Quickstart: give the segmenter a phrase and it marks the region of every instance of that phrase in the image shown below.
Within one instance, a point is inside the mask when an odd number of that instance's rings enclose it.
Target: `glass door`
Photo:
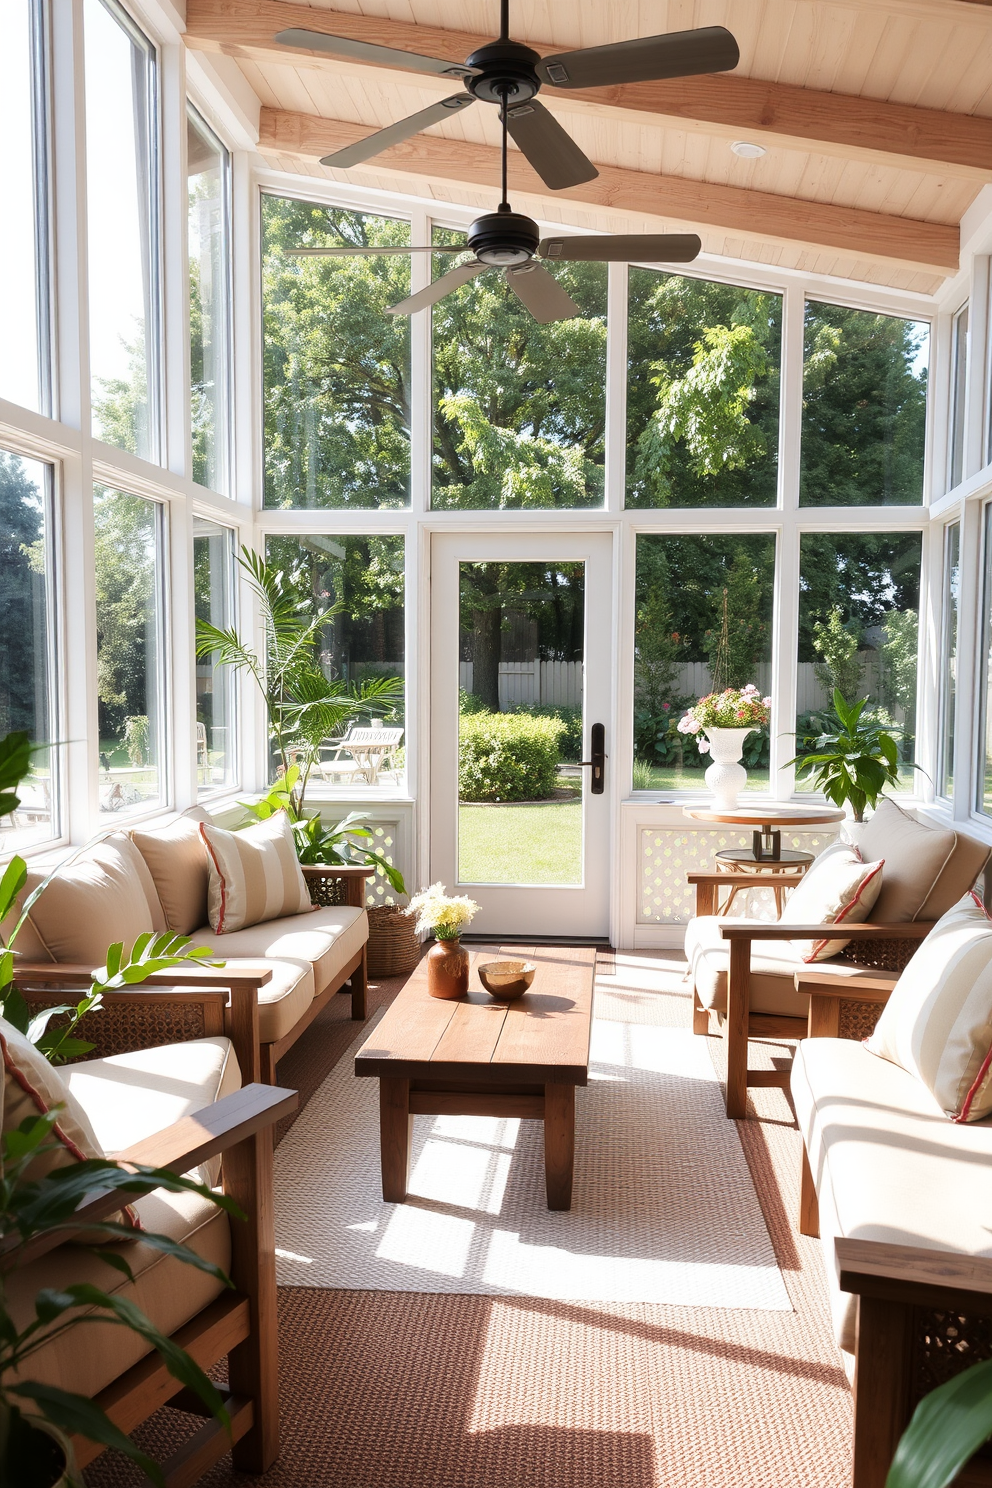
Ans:
[[[609,830],[611,598],[611,534],[520,534],[516,535],[434,534],[431,567],[431,879],[474,898],[482,907],[471,929],[494,935],[606,936],[609,924]]]

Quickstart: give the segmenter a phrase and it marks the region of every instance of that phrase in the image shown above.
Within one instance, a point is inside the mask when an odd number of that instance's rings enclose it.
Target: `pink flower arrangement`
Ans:
[[[753,683],[741,689],[726,688],[722,693],[711,693],[700,699],[686,711],[677,726],[680,733],[693,736],[701,753],[709,752],[709,742],[703,736],[708,728],[757,728],[766,725],[770,719],[771,697],[762,698]]]

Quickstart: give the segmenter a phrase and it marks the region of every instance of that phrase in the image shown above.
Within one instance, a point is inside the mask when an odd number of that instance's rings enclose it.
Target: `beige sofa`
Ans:
[[[83,981],[87,970],[104,962],[108,947],[117,940],[129,944],[145,930],[170,931],[190,936],[194,945],[210,947],[226,964],[227,975],[255,982],[257,999],[258,1077],[270,1084],[275,1082],[275,1065],[337,991],[349,986],[353,1018],[365,1018],[368,918],[364,906],[364,883],[374,870],[348,867],[305,868],[313,899],[320,903],[312,912],[268,921],[220,936],[209,928],[207,911],[208,863],[197,825],[210,819],[195,808],[166,826],[111,833],[65,863],[37,901],[16,940],[19,962],[37,970],[39,984],[49,979],[46,967],[75,968]],[[154,1034],[135,1032],[135,1046],[178,1035],[171,1025]],[[21,902],[45,876],[32,869]],[[188,986],[193,972],[181,979]]]

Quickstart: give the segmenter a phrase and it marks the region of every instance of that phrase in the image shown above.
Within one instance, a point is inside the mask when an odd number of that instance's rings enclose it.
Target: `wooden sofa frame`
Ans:
[[[230,1449],[235,1467],[247,1473],[263,1474],[274,1462],[279,1452],[278,1353],[272,1188],[273,1124],[298,1107],[297,1092],[251,1082],[239,1090],[121,1153],[117,1161],[185,1172],[222,1153],[222,1186],[246,1216],[246,1222],[231,1219],[233,1291],[226,1291],[171,1335],[206,1371],[227,1355],[229,1372],[226,1401],[231,1430],[210,1416],[163,1466],[167,1488],[189,1488]],[[126,1435],[167,1403],[203,1415],[205,1407],[170,1374],[156,1352],[139,1361],[94,1398]],[[192,988],[151,995],[168,998],[170,1006],[203,1006],[205,1021],[215,1024],[223,1018],[225,992]],[[258,1020],[254,987],[236,983],[231,988],[235,1027],[242,1033]],[[119,1195],[108,1194],[90,1201],[78,1211],[80,1223],[102,1220],[120,1206]],[[38,1236],[19,1252],[18,1263],[41,1256],[66,1241],[62,1234]],[[105,1450],[98,1444],[77,1436],[72,1439],[78,1468],[84,1468]],[[250,1066],[252,1045],[234,1049],[244,1070]],[[149,995],[129,990],[109,995],[119,1003]],[[0,1246],[0,1271],[12,1264]],[[12,1236],[4,1249],[13,1250],[17,1242]]]
[[[749,1037],[799,1039],[808,1035],[807,1019],[750,1012],[751,946],[755,940],[812,940],[837,937],[836,925],[780,925],[776,922],[728,919],[721,924],[721,936],[729,942],[729,962],[727,1004],[723,1031],[726,1042],[727,1067],[726,1108],[728,1118],[746,1119],[748,1087],[788,1087],[789,1070],[750,1070],[747,1058]],[[738,884],[746,888],[795,886],[801,876],[789,881],[785,875],[764,875],[759,873],[691,872],[686,876],[695,889],[695,916],[714,915],[718,890]],[[843,935],[854,943],[881,940],[921,941],[933,927],[932,921],[844,925]],[[710,1031],[710,1013],[701,1003],[693,988],[693,1033],[705,1034]],[[837,977],[837,996],[850,999],[854,977]],[[815,970],[822,983],[832,977],[830,963],[821,963]]]
[[[225,1033],[234,1043],[245,1083],[258,1081],[275,1085],[277,1063],[339,991],[349,985],[352,1019],[364,1020],[367,1014],[367,948],[365,944],[311,1004],[281,1040],[260,1042],[257,1009],[257,990],[271,980],[271,972],[239,972],[208,967],[157,974],[142,986],[159,994],[150,1002],[138,991],[104,995],[104,1011],[84,1024],[83,1035],[97,1044],[94,1055]],[[64,1001],[61,991],[90,986],[93,968],[71,964],[18,962],[14,981],[32,1005]],[[376,870],[362,866],[304,865],[303,871],[315,903],[364,907],[364,883]],[[219,992],[211,999],[190,999],[183,988],[228,988],[229,1000]],[[109,1023],[124,1025],[113,1032],[112,1047],[105,1047]],[[218,958],[223,958],[222,936],[217,947]],[[164,987],[175,989],[174,997],[160,991]]]

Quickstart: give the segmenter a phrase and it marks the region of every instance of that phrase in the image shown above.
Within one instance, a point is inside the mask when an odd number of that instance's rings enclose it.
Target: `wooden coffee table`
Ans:
[[[473,950],[468,996],[451,1002],[432,998],[427,991],[426,963],[422,961],[355,1057],[355,1075],[380,1079],[380,1137],[383,1199],[398,1203],[407,1198],[413,1115],[472,1115],[543,1120],[548,1209],[567,1210],[571,1206],[574,1154],[575,1086],[587,1085],[596,949],[509,946],[499,950]],[[477,963],[503,957],[537,962],[534,984],[522,998],[507,1004],[496,1002],[480,986]]]

